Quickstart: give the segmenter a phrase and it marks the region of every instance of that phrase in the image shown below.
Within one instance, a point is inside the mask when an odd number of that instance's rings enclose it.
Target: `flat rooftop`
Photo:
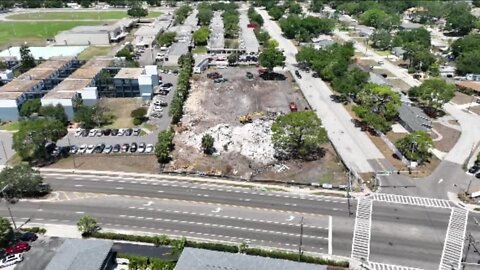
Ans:
[[[114,78],[117,79],[138,79],[139,76],[143,74],[144,70],[143,68],[122,68],[116,75]]]
[[[42,80],[46,79],[58,70],[54,69],[46,68],[34,68],[22,74],[18,77],[18,79],[23,80]]]
[[[92,79],[77,79],[67,78],[64,80],[53,89],[49,92],[56,91],[77,91],[89,86],[92,81]]]
[[[49,47],[29,47],[30,50],[34,58],[37,60],[41,58],[44,59],[49,59],[53,57],[75,57],[87,48],[89,46],[53,46]],[[11,47],[10,49],[6,49],[0,52],[0,57],[13,57],[20,60],[20,47]]]
[[[96,59],[92,59],[85,63],[81,68],[94,67],[99,67],[103,68],[108,66],[113,62],[113,58],[94,58]]]
[[[104,32],[105,33],[111,32],[116,30],[116,29],[121,27],[120,25],[112,24],[103,24],[105,25],[87,26],[78,26],[73,28],[69,30],[64,31],[58,34],[87,34],[92,33],[90,34],[100,33]]]
[[[34,80],[25,80],[15,79],[0,88],[0,93],[5,92],[26,92],[36,85],[40,83],[42,81]]]
[[[69,58],[61,57],[61,59],[57,57],[57,59],[50,59],[43,62],[34,68],[40,68],[47,69],[45,68],[52,69],[59,69],[65,65],[66,64],[70,62],[73,58]]]
[[[0,100],[15,100],[19,97],[25,93],[21,92],[0,92]]]
[[[100,73],[103,68],[101,67],[83,67],[78,69],[69,76],[68,78],[75,79],[91,79],[95,77],[98,73]]]
[[[46,95],[41,98],[43,99],[72,99],[77,93],[74,91],[51,91],[46,94]]]

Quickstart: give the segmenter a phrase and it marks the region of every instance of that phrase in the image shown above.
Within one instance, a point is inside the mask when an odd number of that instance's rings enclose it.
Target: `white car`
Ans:
[[[13,265],[18,263],[22,261],[23,259],[23,255],[19,253],[20,254],[14,254],[6,256],[5,258],[0,261],[0,268],[1,268]]]
[[[95,145],[89,145],[86,150],[85,153],[88,154],[92,154],[95,148]]]
[[[120,128],[118,132],[117,136],[124,136],[126,131],[126,129]]]
[[[128,264],[129,266],[129,260],[125,258],[116,258],[116,262],[117,268],[116,266],[115,270],[127,270],[129,269]]]
[[[140,143],[138,146],[137,152],[140,153],[144,153],[146,149],[146,147],[145,143]]]
[[[105,146],[105,147],[103,151],[104,154],[108,154],[112,152],[113,148],[113,147],[112,145],[109,145]]]
[[[97,131],[96,129],[92,129],[92,131],[91,129],[88,135],[90,137],[94,137],[96,135]]]
[[[85,144],[84,144],[80,146],[77,153],[79,154],[83,154],[85,153],[87,149],[87,145]]]
[[[153,111],[158,112],[163,112],[163,108],[162,107],[158,105],[159,106],[155,106],[153,110]]]
[[[84,129],[77,129],[74,134],[75,137],[79,137],[81,134],[83,130]]]
[[[152,153],[154,148],[153,144],[147,144],[144,152],[147,153]]]

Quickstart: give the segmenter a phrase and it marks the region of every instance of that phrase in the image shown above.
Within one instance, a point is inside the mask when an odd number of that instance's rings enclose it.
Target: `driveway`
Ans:
[[[372,172],[375,168],[371,165],[370,161],[375,164],[379,164],[380,169],[385,166],[378,161],[386,158],[383,155],[371,141],[366,134],[355,128],[351,120],[352,119],[344,107],[340,104],[332,102],[330,97],[333,93],[321,79],[314,78],[308,73],[300,72],[303,79],[299,79],[292,74],[310,105],[322,122],[328,133],[328,137],[347,166],[349,168],[359,173]],[[274,22],[270,20],[269,16],[265,10],[257,9],[257,11],[263,18],[265,22],[264,24],[270,35],[279,42],[279,47],[284,50],[286,57],[285,65],[292,73],[296,68],[296,61],[295,57],[297,50],[293,43],[282,36],[282,32],[279,26]]]
[[[15,154],[14,150],[12,148],[12,143],[13,133],[5,131],[0,131],[0,165],[5,165],[10,158]]]

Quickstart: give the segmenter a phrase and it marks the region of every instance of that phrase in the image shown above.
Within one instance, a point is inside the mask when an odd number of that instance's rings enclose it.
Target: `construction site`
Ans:
[[[255,67],[249,68],[230,67],[226,69],[208,70],[203,74],[193,75],[191,91],[184,107],[184,115],[180,124],[176,126],[176,134],[174,139],[175,149],[172,154],[172,160],[164,169],[168,171],[183,172],[234,177],[253,181],[274,180],[293,182],[343,184],[346,180],[344,168],[330,143],[325,144],[325,156],[318,160],[312,161],[292,160],[280,161],[275,158],[275,152],[271,138],[271,127],[277,116],[291,112],[311,109],[288,73],[279,74],[272,80],[263,80],[262,71]],[[204,154],[201,147],[202,138],[206,133],[214,137],[214,151],[212,155]]]

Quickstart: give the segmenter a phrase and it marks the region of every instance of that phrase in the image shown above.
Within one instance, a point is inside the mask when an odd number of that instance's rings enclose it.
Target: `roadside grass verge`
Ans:
[[[79,60],[84,60],[86,61],[94,57],[99,56],[104,56],[108,54],[112,49],[112,46],[90,46],[77,56]]]

